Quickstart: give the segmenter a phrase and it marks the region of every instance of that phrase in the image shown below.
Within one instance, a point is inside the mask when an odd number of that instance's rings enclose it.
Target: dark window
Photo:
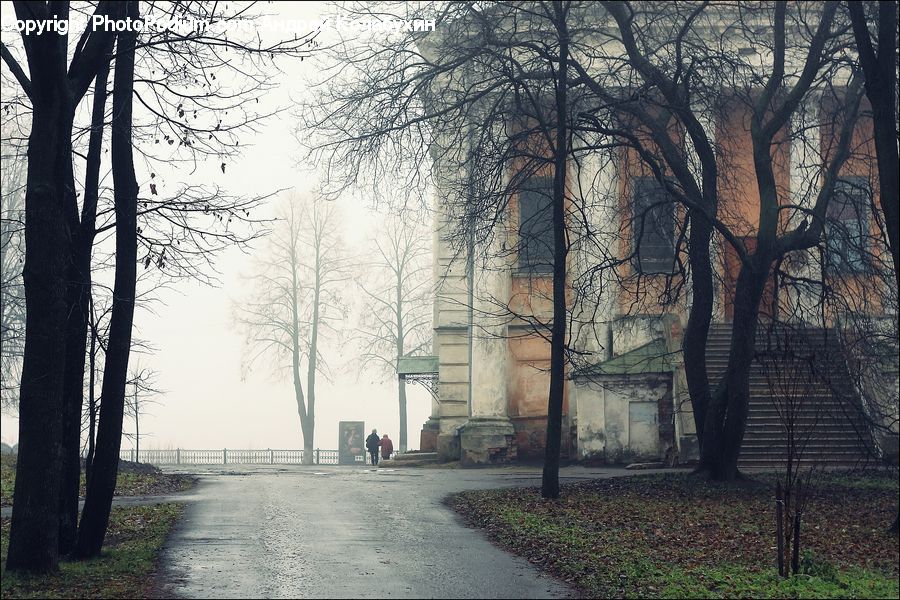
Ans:
[[[519,210],[519,271],[529,273],[551,273],[553,269],[553,247],[554,243],[552,211],[553,201],[553,178],[533,176],[523,185],[518,194]]]
[[[674,268],[674,207],[662,185],[653,177],[636,177],[631,182],[633,218],[633,248],[636,268],[642,273],[671,273]]]
[[[870,200],[870,191],[868,181],[865,177],[843,177],[835,182],[834,193],[828,205],[827,214],[828,220],[826,246],[826,258],[829,269],[841,272],[862,272],[866,264],[867,240],[869,232],[868,211]]]

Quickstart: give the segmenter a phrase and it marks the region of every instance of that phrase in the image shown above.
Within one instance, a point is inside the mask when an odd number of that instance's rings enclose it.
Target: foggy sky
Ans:
[[[141,448],[302,448],[300,424],[291,380],[278,380],[260,365],[242,377],[242,347],[245,341],[232,324],[233,305],[242,295],[242,274],[251,269],[251,258],[238,250],[229,250],[216,262],[222,284],[218,289],[183,279],[159,294],[163,303],[154,306],[154,312],[139,309],[135,317],[135,334],[155,347],[155,354],[132,356],[129,371],[137,364],[158,371],[157,386],[167,393],[154,397],[141,418]],[[186,165],[173,172],[159,174],[174,188],[178,182],[216,183],[230,193],[259,194],[286,187],[306,191],[315,177],[302,169],[315,170],[315,165],[297,165],[299,151],[290,117],[284,114],[268,121],[258,134],[242,137],[243,157],[229,162],[223,175],[217,159],[210,159],[193,173]],[[340,362],[348,349],[329,343],[322,352],[332,365],[334,375],[332,383],[320,375],[317,380],[315,447],[337,449],[339,420],[362,420],[369,429],[389,434],[397,447],[399,422],[396,383],[375,370],[357,375],[355,365]],[[343,237],[350,253],[361,252],[367,238],[374,234],[383,215],[370,210],[366,198],[340,198],[346,224]],[[316,60],[282,62],[284,73],[277,75],[279,90],[260,100],[270,106],[290,106],[308,92],[305,81],[316,76]],[[409,448],[418,449],[420,428],[430,413],[430,395],[419,385],[408,385]],[[327,7],[323,2],[295,3],[278,2],[265,7],[268,12],[286,19],[311,19],[322,16]],[[2,441],[12,444],[18,440],[17,419],[2,415]],[[133,422],[126,418],[125,432],[133,432]],[[130,449],[133,443],[124,439],[122,449]],[[254,246],[261,250],[265,243],[260,239]]]

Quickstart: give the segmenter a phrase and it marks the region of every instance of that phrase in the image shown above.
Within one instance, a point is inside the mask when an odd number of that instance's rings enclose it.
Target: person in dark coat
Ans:
[[[386,460],[390,459],[390,457],[393,451],[393,445],[390,439],[387,434],[384,434],[380,441],[381,451],[381,458]]]
[[[373,429],[371,434],[366,439],[366,446],[371,458],[371,464],[376,467],[378,463],[378,457],[380,444],[380,440],[377,434],[377,430]]]

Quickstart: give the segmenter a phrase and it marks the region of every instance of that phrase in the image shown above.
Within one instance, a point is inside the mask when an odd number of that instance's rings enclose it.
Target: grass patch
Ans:
[[[472,525],[483,529],[496,543],[526,558],[592,597],[680,597],[897,598],[899,594],[900,555],[896,536],[885,532],[897,511],[897,478],[826,478],[818,483],[803,520],[803,574],[787,580],[779,578],[775,569],[773,491],[767,478],[730,485],[717,484],[684,474],[624,477],[565,485],[560,500],[545,501],[537,488],[476,491],[452,495],[446,501]]]
[[[6,506],[12,504],[15,481],[15,473],[16,455],[4,454],[0,456],[0,505]]]
[[[196,483],[197,479],[191,475],[169,474],[160,472],[148,473],[118,472],[116,487],[114,495],[123,496],[164,495],[188,490]],[[85,483],[83,473],[80,493],[83,497],[85,491]]]
[[[87,561],[61,562],[59,573],[43,576],[6,575],[5,568],[10,520],[6,518],[2,519],[0,546],[0,559],[2,563],[2,597],[7,598],[145,598],[151,593],[158,554],[169,532],[183,511],[183,505],[174,503],[163,504],[131,507],[113,507],[104,550],[101,557]]]
[[[189,475],[163,473],[159,470],[143,472],[133,472],[120,467],[114,495],[121,496],[165,495],[188,490],[197,482],[196,478]],[[0,463],[0,505],[9,506],[13,504],[13,494],[15,485],[16,455],[2,455]],[[83,471],[81,475],[80,495],[83,497],[85,493],[85,479]]]

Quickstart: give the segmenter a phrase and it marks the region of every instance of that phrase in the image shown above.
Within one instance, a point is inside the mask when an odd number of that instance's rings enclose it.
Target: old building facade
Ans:
[[[688,273],[674,274],[683,261],[685,216],[632,149],[616,148],[581,156],[566,185],[585,222],[572,225],[572,231],[590,229],[595,245],[573,242],[568,256],[570,350],[563,408],[563,456],[572,460],[618,463],[638,461],[687,462],[697,457],[698,448],[681,349],[691,299],[684,286]],[[546,433],[550,351],[547,325],[552,319],[552,272],[547,205],[552,178],[539,171],[511,193],[493,237],[461,244],[458,217],[447,198],[457,173],[437,157],[434,233],[434,353],[438,381],[430,418],[423,428],[423,450],[436,450],[441,461],[460,460],[463,465],[497,464],[542,458]],[[885,419],[865,408],[865,387],[874,388],[896,406],[896,346],[888,348],[879,369],[840,392],[834,382],[853,379],[853,357],[846,344],[852,328],[843,326],[848,315],[831,305],[824,316],[814,314],[820,300],[800,286],[782,291],[775,277],[761,305],[763,323],[802,324],[803,349],[820,348],[816,361],[835,381],[809,381],[803,394],[774,392],[771,374],[762,363],[751,373],[751,417],[745,444],[747,459],[765,466],[767,449],[779,445],[778,403],[788,396],[809,398],[819,422],[823,405],[842,414],[830,417],[833,427],[820,441],[822,455],[836,463],[855,461],[863,452],[844,429],[862,430],[865,418]],[[830,231],[819,261],[809,253],[783,268],[793,281],[805,278],[827,281],[830,292],[856,298],[864,288],[880,289],[865,306],[841,305],[874,326],[892,332],[896,295],[865,267],[860,252],[878,260],[886,251],[871,207],[877,183],[871,123],[863,116],[854,129],[852,152],[838,173],[836,201],[829,210]],[[720,213],[723,226],[752,250],[759,227],[760,199],[754,165],[749,108],[724,88],[718,110],[704,116],[705,133],[715,142],[720,183]],[[836,141],[834,111],[822,94],[810,94],[771,150],[780,205],[810,206],[821,183],[821,163]],[[707,355],[712,385],[725,369],[740,259],[721,234],[714,235],[715,305]],[[617,262],[597,271],[596,239]],[[783,214],[784,228],[803,219],[803,210]],[[849,237],[864,242],[829,252]],[[827,265],[828,256],[841,256],[842,265]],[[863,399],[849,408],[847,397],[855,395]],[[886,443],[879,438],[872,445],[881,453]],[[896,408],[886,417],[896,425]]]

